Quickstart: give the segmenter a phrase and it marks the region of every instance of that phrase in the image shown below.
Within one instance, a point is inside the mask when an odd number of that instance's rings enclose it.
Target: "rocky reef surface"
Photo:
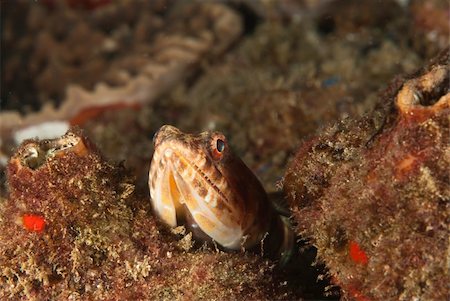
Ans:
[[[318,258],[325,262],[335,283],[339,284],[348,299],[365,300],[447,300],[450,293],[447,284],[450,280],[448,265],[450,198],[449,173],[450,117],[450,52],[446,51],[427,67],[411,77],[394,81],[381,97],[377,108],[370,114],[360,119],[348,119],[331,126],[315,137],[303,143],[285,174],[284,189],[289,200],[299,235],[309,237],[318,250]]]
[[[299,298],[274,271],[274,264],[251,254],[230,254],[207,249],[192,250],[191,234],[186,234],[179,239],[159,224],[150,212],[150,204],[147,198],[135,193],[132,180],[121,165],[113,165],[104,160],[91,142],[81,134],[79,130],[74,130],[57,139],[40,141],[30,140],[24,142],[11,159],[8,166],[9,200],[3,201],[0,210],[0,299],[5,300],[178,300],[270,299],[289,300]]]
[[[199,1],[21,0],[1,2],[2,60],[0,130],[0,181],[1,241],[1,299],[49,299],[53,300],[126,298],[133,299],[302,299],[339,299],[337,284],[342,286],[343,298],[366,300],[405,299],[416,295],[438,300],[445,292],[433,286],[446,260],[442,255],[449,243],[442,238],[448,204],[443,165],[448,164],[448,156],[442,159],[448,131],[448,110],[437,101],[447,82],[433,66],[445,66],[445,56],[420,73],[412,74],[449,44],[448,1],[351,0]],[[225,133],[236,152],[256,174],[268,192],[277,191],[290,161],[285,183],[299,233],[319,250],[318,264],[326,264],[330,272],[307,266],[314,258],[298,258],[301,268],[279,275],[271,263],[250,254],[223,254],[210,249],[192,248],[188,233],[175,235],[155,222],[148,203],[147,174],[153,150],[152,137],[162,124],[172,124],[189,133],[215,129]],[[54,140],[31,139],[18,147],[24,137],[59,137],[74,123],[84,129]],[[60,141],[79,137],[85,146],[78,150]],[[56,124],[47,121],[61,122],[65,131],[55,134]],[[305,248],[309,250],[301,255],[314,257],[314,247]],[[396,102],[398,91],[404,91],[403,101]],[[378,93],[397,77],[380,98]],[[408,94],[416,95],[420,107]],[[101,149],[102,157],[89,140]],[[334,208],[333,193],[339,201]],[[431,266],[440,257],[441,265]]]

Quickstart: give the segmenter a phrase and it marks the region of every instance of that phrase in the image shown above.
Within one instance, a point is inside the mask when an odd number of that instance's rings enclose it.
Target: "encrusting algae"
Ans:
[[[270,262],[256,258],[251,253],[229,254],[197,248],[184,228],[173,229],[179,236],[170,233],[153,217],[146,187],[146,175],[153,150],[150,138],[162,124],[172,124],[187,131],[220,130],[227,134],[231,144],[269,192],[275,191],[288,161],[299,142],[339,119],[351,117],[303,144],[287,174],[285,184],[298,226],[297,230],[318,247],[319,257],[329,268],[334,284],[342,285],[344,297],[362,300],[408,299],[445,299],[442,283],[449,283],[445,269],[448,234],[448,178],[445,168],[450,161],[442,149],[448,142],[448,110],[438,105],[437,95],[445,94],[448,70],[445,57],[421,74],[412,75],[411,81],[396,80],[382,98],[383,103],[369,116],[356,120],[362,113],[374,107],[377,89],[397,74],[410,73],[449,44],[447,0],[418,1],[229,1],[225,3],[170,1],[100,1],[45,0],[39,1],[10,1],[4,5],[4,63],[2,108],[13,111],[0,113],[0,299],[70,300],[117,299],[299,299],[288,289],[298,285],[307,290],[317,284],[316,274],[303,272],[311,267],[307,263],[281,284]],[[124,161],[127,169],[107,162],[79,132],[45,143],[29,139],[14,155],[13,150],[25,137],[57,137],[73,125],[80,125],[110,159]],[[83,156],[65,142],[80,138],[87,152]],[[47,120],[62,121],[64,128],[54,135],[55,124]],[[395,101],[400,90],[404,91],[403,103]],[[91,8],[78,6],[94,2],[103,4]],[[313,291],[312,299],[323,295]],[[7,163],[9,183],[5,183]],[[45,135],[50,126],[53,136]],[[8,187],[10,196],[3,196]]]
[[[23,300],[133,300],[252,299],[297,299],[273,272],[273,264],[250,254],[229,254],[202,249],[190,250],[189,235],[180,240],[162,228],[151,214],[150,202],[146,196],[141,198],[134,191],[134,184],[121,165],[113,165],[105,161],[89,140],[78,130],[72,130],[61,138],[41,141],[28,140],[23,143],[11,159],[8,168],[9,198],[2,201],[0,233],[0,300]]]
[[[298,224],[297,233],[309,238],[317,248],[319,259],[325,263],[334,282],[340,286],[346,298],[360,300],[448,300],[450,295],[448,285],[450,281],[448,262],[450,202],[449,169],[450,164],[449,149],[450,142],[449,127],[450,102],[449,83],[450,70],[449,63],[450,53],[448,49],[422,71],[407,79],[394,81],[381,97],[378,107],[370,114],[359,120],[345,120],[327,129],[301,146],[285,175],[284,187],[293,211],[293,217]]]

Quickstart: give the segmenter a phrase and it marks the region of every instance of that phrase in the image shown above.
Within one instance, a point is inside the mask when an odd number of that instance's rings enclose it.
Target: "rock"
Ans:
[[[284,187],[293,211],[293,217],[298,224],[297,233],[307,237],[317,247],[319,259],[325,263],[334,282],[341,286],[345,296],[359,300],[445,300],[449,298],[448,286],[442,284],[450,282],[447,263],[450,194],[448,169],[450,162],[448,145],[450,141],[448,116],[450,111],[449,74],[449,49],[425,68],[408,79],[396,79],[382,95],[378,107],[364,118],[344,120],[324,130],[321,134],[302,144],[285,175]]]

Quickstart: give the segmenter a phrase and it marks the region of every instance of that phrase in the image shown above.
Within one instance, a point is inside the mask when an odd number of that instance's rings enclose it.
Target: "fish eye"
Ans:
[[[225,142],[221,139],[217,139],[216,144],[216,148],[219,153],[222,153],[224,151],[225,147]]]
[[[222,134],[218,133],[215,133],[211,138],[210,142],[210,146],[211,154],[214,159],[219,160],[223,157],[227,147],[227,143],[225,138]]]

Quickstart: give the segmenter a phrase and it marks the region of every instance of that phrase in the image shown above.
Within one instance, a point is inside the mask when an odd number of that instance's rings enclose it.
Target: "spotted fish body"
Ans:
[[[223,134],[216,132],[204,132],[197,135],[186,134],[174,127],[165,125],[157,132],[154,138],[155,149],[149,173],[149,185],[152,205],[155,213],[161,220],[171,227],[182,225],[187,226],[198,240],[215,242],[224,248],[230,250],[250,249],[260,245],[267,236],[271,236],[271,244],[281,245],[286,244],[286,227],[268,199],[263,187],[256,177],[244,163],[232,152]]]

